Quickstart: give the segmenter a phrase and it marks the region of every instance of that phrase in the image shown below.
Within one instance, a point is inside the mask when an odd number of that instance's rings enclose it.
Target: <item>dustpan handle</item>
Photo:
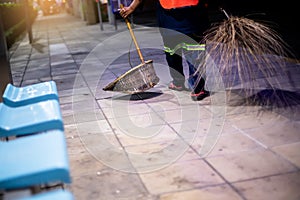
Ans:
[[[144,59],[141,52],[136,39],[132,29],[131,26],[130,22],[129,22],[128,18],[124,18],[124,19],[129,30],[132,38],[136,47],[137,51],[141,61],[144,65],[144,62],[145,64]],[[124,7],[123,4],[120,4],[120,8],[122,9]]]

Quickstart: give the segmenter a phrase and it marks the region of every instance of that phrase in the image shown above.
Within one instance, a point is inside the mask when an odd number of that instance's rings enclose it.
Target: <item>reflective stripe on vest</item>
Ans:
[[[178,49],[182,48],[189,51],[194,51],[198,50],[203,51],[205,50],[205,44],[200,44],[196,45],[183,43],[179,43],[181,44],[176,45],[174,49],[172,49],[168,47],[164,46],[164,51],[168,53],[170,53],[170,55],[176,54],[175,53]]]
[[[190,6],[194,6],[198,4],[199,0],[160,0],[160,3],[163,8],[167,9],[178,8]]]

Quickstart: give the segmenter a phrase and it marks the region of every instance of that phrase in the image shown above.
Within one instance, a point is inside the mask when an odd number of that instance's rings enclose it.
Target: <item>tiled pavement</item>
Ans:
[[[166,86],[170,79],[166,65],[159,33],[156,28],[136,25],[135,32],[145,58],[152,59],[160,81],[158,85],[144,93],[133,95],[101,90],[104,86],[129,69],[130,65],[135,66],[141,62],[132,50],[128,61],[128,51],[135,49],[125,24],[119,20],[118,31],[112,24],[104,23],[104,31],[100,30],[99,24],[87,26],[83,20],[67,14],[62,14],[45,17],[38,17],[33,26],[34,43],[30,45],[26,36],[11,49],[11,67],[15,86],[22,86],[51,79],[56,81],[60,97],[61,108],[64,119],[72,179],[72,183],[66,187],[72,191],[77,200],[137,199],[154,200],[181,200],[185,199],[222,200],[244,199],[251,200],[300,200],[300,144],[299,99],[294,100],[291,108],[279,108],[275,110],[261,109],[263,107],[223,104],[226,92],[218,92],[200,102],[192,102],[188,92],[176,92],[168,90]],[[293,83],[293,92],[299,92],[299,64],[293,62],[288,70]]]

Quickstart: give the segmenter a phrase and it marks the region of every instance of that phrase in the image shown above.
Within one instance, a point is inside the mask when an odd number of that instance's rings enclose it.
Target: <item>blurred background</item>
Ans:
[[[50,16],[64,13],[76,16],[80,20],[86,21],[87,25],[99,23],[99,4],[102,20],[105,22],[115,23],[113,21],[120,18],[116,12],[115,4],[121,0],[0,0],[0,10],[2,19],[1,22],[5,32],[6,41],[9,48],[19,36],[27,30],[37,17],[42,16]],[[276,2],[268,0],[244,0],[240,1],[236,0],[202,0],[207,6],[209,10],[212,23],[219,22],[226,19],[225,15],[220,10],[221,6],[229,15],[241,16],[269,23],[275,31],[279,32],[283,38],[292,48],[296,56],[299,58],[300,44],[298,37],[300,32],[298,27],[299,23],[300,15],[297,9],[296,1],[289,0]],[[134,12],[134,23],[147,25],[155,25],[155,4],[157,0],[144,0],[138,9]],[[123,0],[125,4],[129,4],[132,0]]]

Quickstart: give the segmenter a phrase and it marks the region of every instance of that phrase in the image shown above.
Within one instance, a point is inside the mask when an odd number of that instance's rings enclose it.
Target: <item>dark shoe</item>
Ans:
[[[209,96],[210,96],[210,92],[205,90],[201,91],[200,92],[196,94],[193,92],[192,91],[191,96],[192,100],[197,101],[203,100],[205,98]]]
[[[171,82],[168,87],[169,89],[178,91],[182,91],[186,88],[183,86],[175,85],[173,82]]]

